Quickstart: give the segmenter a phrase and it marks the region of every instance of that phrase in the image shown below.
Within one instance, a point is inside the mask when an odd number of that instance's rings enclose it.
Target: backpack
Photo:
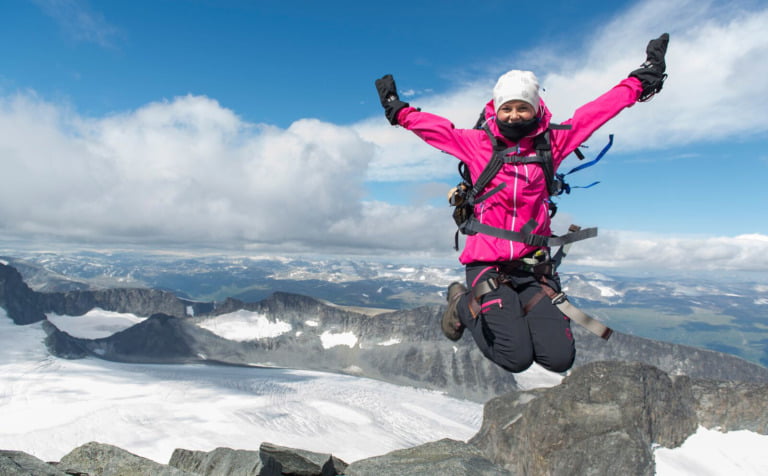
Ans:
[[[473,185],[467,166],[463,162],[459,162],[459,171],[462,181],[449,192],[448,199],[450,205],[454,207],[453,218],[458,228],[454,240],[454,249],[458,250],[458,233],[469,235],[479,233],[540,247],[561,246],[598,235],[596,228],[581,229],[572,226],[566,235],[548,237],[531,233],[539,224],[533,219],[518,232],[494,227],[480,223],[474,216],[474,206],[490,197],[505,187],[507,183],[502,183],[481,195],[486,187],[505,163],[538,163],[543,168],[550,200],[548,202],[550,218],[557,213],[557,205],[551,198],[566,193],[570,193],[571,188],[588,188],[600,182],[595,182],[585,187],[572,187],[565,182],[565,176],[597,163],[612,145],[613,135],[609,135],[609,142],[594,160],[579,166],[564,174],[555,174],[550,141],[550,131],[554,129],[571,129],[570,125],[551,124],[547,130],[534,137],[535,156],[527,157],[508,156],[510,149],[493,134],[482,116],[474,127],[485,131],[493,145],[493,155],[475,183]],[[583,153],[577,148],[575,152],[580,161],[584,159]]]

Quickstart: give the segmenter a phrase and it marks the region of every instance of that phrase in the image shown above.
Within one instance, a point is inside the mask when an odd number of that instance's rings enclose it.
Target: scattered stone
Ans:
[[[237,450],[221,447],[209,452],[177,449],[172,454],[169,465],[176,468],[205,476],[225,475],[232,476],[245,476],[258,475],[262,467],[259,451]]]
[[[16,451],[0,450],[0,475],[7,476],[66,476],[69,474],[58,469],[54,466],[24,452]]]
[[[260,452],[262,462],[265,467],[273,466],[282,471],[277,475],[316,476],[333,476],[344,473],[347,466],[345,462],[331,455],[284,447],[268,443],[261,443]]]
[[[361,460],[351,463],[344,474],[348,476],[381,476],[386,475],[409,476],[438,475],[443,476],[501,476],[513,474],[503,468],[489,461],[480,449],[460,441],[449,439],[443,439],[411,448],[391,452],[381,456]]]
[[[57,466],[66,473],[75,472],[85,473],[94,476],[137,476],[141,475],[154,476],[199,476],[199,475],[155,462],[151,460],[134,454],[115,446],[96,442],[90,442],[75,449],[63,457]]]

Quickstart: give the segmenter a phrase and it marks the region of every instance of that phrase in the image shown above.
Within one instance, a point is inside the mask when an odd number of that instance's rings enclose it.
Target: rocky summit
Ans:
[[[593,362],[577,368],[557,386],[545,389],[511,392],[492,399],[485,404],[481,430],[467,442],[445,439],[349,463],[330,455],[264,443],[258,449],[238,448],[218,448],[208,452],[183,449],[176,449],[166,465],[155,462],[110,445],[92,442],[76,448],[57,462],[44,462],[22,452],[0,451],[0,472],[4,475],[154,475],[220,476],[224,475],[411,476],[430,474],[451,475],[590,475],[618,474],[653,475],[655,471],[653,451],[656,447],[677,448],[700,426],[730,431],[744,429],[768,435],[768,384],[713,381],[674,376],[646,364],[619,362]]]

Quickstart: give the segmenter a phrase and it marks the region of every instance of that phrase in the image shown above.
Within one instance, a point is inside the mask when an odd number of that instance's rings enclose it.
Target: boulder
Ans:
[[[652,444],[658,443],[668,446],[677,446],[697,428],[695,413],[677,399],[674,384],[667,374],[655,368],[639,364],[594,363],[578,368],[557,387],[536,392],[516,392],[493,399],[485,405],[482,429],[470,442],[483,449],[492,460],[521,474],[619,474],[652,475],[654,471]]]
[[[45,319],[45,308],[39,297],[38,293],[30,289],[24,281],[20,273],[13,267],[0,263],[0,306],[6,310],[8,317],[12,319],[15,324],[24,325],[40,321]]]
[[[276,476],[284,475],[307,476],[334,476],[345,473],[347,466],[345,462],[331,455],[284,447],[263,442],[260,447],[260,456],[265,469],[272,468]],[[272,476],[272,472],[263,471],[260,476]]]
[[[443,476],[501,476],[514,474],[502,467],[491,462],[479,448],[467,444],[463,442],[450,439],[444,439],[411,448],[391,452],[381,456],[361,460],[351,463],[344,474],[346,476],[381,476],[386,475],[409,476],[438,475]]]
[[[58,469],[55,465],[50,464],[24,452],[16,451],[0,450],[0,474],[4,476],[66,476],[70,474]]]
[[[68,474],[87,474],[91,476],[134,476],[141,475],[164,476],[198,476],[196,474],[158,463],[149,459],[134,454],[115,446],[96,442],[90,442],[75,449],[63,457],[57,466]]]
[[[238,450],[221,447],[209,452],[176,449],[170,458],[169,466],[204,476],[217,476],[222,475],[235,476],[334,476],[343,474],[348,464],[330,454],[319,453],[276,445],[264,442],[260,446],[259,451]]]
[[[173,453],[168,465],[183,470],[205,476],[225,475],[232,476],[250,476],[260,474],[262,467],[259,451],[239,450],[221,447],[208,452],[183,449],[176,449]]]

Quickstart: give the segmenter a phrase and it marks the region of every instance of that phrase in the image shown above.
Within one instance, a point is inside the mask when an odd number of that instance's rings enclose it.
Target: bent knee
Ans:
[[[572,367],[575,359],[575,352],[563,355],[555,358],[551,358],[546,360],[540,360],[536,362],[547,370],[558,373],[567,371]]]
[[[491,360],[508,372],[518,373],[526,370],[534,363],[533,356],[522,357],[517,355],[510,355],[500,354],[496,353]]]

